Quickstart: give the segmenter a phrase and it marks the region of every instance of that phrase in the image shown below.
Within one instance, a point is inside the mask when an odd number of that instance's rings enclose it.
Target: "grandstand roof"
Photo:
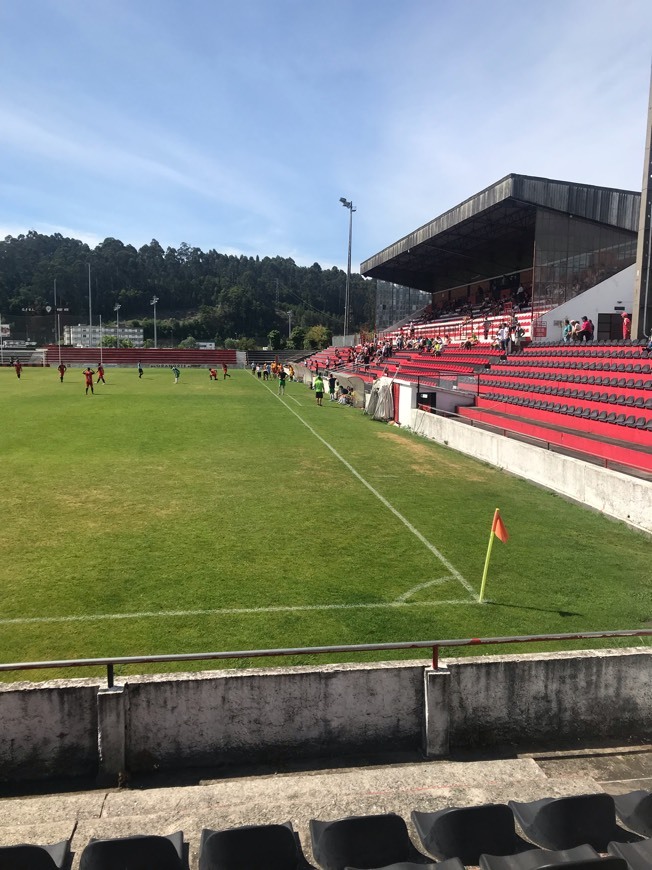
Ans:
[[[515,174],[510,174],[391,245],[361,264],[362,275],[433,292],[532,267],[536,211],[541,208],[637,233],[641,193]]]

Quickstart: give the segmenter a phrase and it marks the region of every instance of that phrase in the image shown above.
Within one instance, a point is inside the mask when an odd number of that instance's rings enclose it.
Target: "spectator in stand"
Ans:
[[[470,337],[469,336],[463,344],[464,348],[469,350],[473,348],[478,344],[479,340],[477,335],[474,331]]]
[[[521,349],[522,340],[524,336],[524,331],[515,316],[511,331],[511,338],[512,350],[518,353]]]
[[[591,321],[586,316],[582,316],[582,320],[580,325],[579,336],[579,340],[586,342],[593,340],[593,325]]]
[[[631,338],[631,320],[629,316],[626,312],[622,312],[622,330],[623,340],[627,340]]]
[[[647,344],[645,346],[644,350],[649,353],[651,353],[652,351],[652,333],[648,338]]]
[[[569,319],[567,318],[564,320],[564,324],[562,332],[562,339],[564,343],[569,343],[572,339],[572,325]]]
[[[503,322],[498,332],[498,339],[500,343],[500,348],[502,351],[507,352],[509,339],[509,328],[507,324]]]
[[[491,323],[489,319],[485,318],[483,325],[484,340],[487,341],[489,338]]]
[[[571,336],[573,341],[580,341],[580,333],[581,331],[580,322],[576,320],[571,321],[572,325],[572,331]]]

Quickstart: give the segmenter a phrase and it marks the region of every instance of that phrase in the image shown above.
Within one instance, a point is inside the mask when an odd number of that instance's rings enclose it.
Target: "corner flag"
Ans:
[[[498,507],[495,511],[491,529],[484,569],[479,598],[479,603],[483,602],[489,564],[494,538],[497,537],[504,543],[508,542],[509,535],[500,515]]]
[[[506,543],[509,537],[509,535],[500,515],[499,509],[496,509],[492,525],[492,533],[504,543]]]

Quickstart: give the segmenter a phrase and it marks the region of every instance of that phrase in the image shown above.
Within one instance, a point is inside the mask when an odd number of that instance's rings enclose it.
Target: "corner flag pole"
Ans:
[[[483,602],[490,560],[494,538],[499,537],[502,542],[506,543],[509,537],[498,508],[496,508],[493,519],[485,562],[479,598],[479,603]]]

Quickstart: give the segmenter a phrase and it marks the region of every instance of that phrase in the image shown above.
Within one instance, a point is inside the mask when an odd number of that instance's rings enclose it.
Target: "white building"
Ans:
[[[117,338],[118,343],[128,339],[134,347],[144,347],[144,332],[142,328],[126,327],[122,326],[118,328],[106,326],[101,327],[93,325],[91,329],[87,324],[77,324],[79,325],[64,326],[64,344],[78,347],[100,347],[103,338],[108,337]]]

